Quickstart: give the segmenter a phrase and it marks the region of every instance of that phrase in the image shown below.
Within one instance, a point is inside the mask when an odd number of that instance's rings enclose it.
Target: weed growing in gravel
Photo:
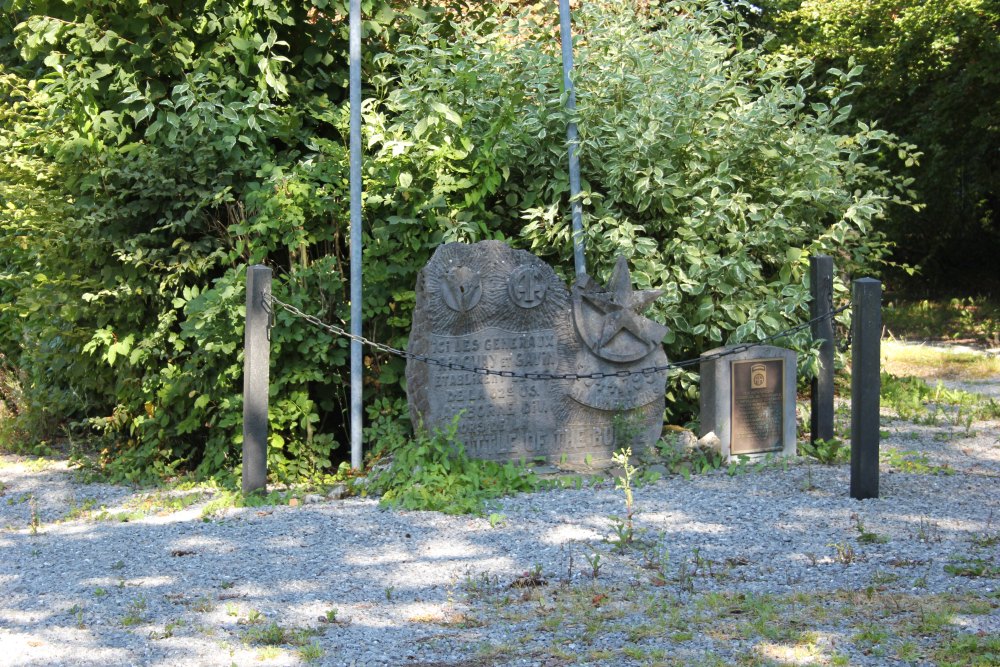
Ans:
[[[40,525],[40,519],[39,517],[37,500],[33,494],[29,498],[30,515],[29,524],[30,531],[32,535],[36,535],[39,533]]]
[[[167,639],[174,636],[174,632],[185,625],[185,621],[182,619],[178,619],[168,622],[162,631],[151,631],[148,636],[149,638],[154,640]]]
[[[882,463],[899,472],[914,474],[935,475],[939,474],[946,475],[953,475],[956,471],[946,464],[938,466],[930,463],[926,454],[908,451],[902,451],[891,447],[881,448],[879,459]]]
[[[67,612],[74,617],[76,622],[75,624],[78,629],[82,629],[85,627],[84,618],[84,607],[79,604],[74,604]]]
[[[140,595],[129,604],[126,614],[122,617],[120,624],[124,627],[129,627],[142,624],[146,621],[145,613],[147,608],[147,602],[144,596]]]
[[[632,482],[636,469],[631,463],[632,449],[628,447],[613,453],[612,460],[621,467],[621,475],[616,478],[615,485],[617,489],[623,492],[626,511],[624,519],[615,516],[611,517],[617,539],[616,543],[619,550],[623,550],[628,545],[632,543],[634,538],[634,530],[633,521],[635,510]]]
[[[297,651],[301,659],[306,662],[315,662],[321,660],[324,654],[322,647],[316,642],[312,642],[302,647]]]
[[[971,578],[1000,578],[1000,566],[995,565],[990,559],[967,556],[954,556],[951,563],[944,565],[944,571],[954,576],[959,576]]]
[[[927,518],[919,518],[916,536],[918,541],[927,543],[936,542],[940,542],[942,539],[941,533],[937,523]]]
[[[876,544],[887,543],[890,539],[886,536],[877,534],[871,531],[867,530],[861,518],[857,514],[853,514],[852,517],[855,521],[855,527],[859,534],[858,539],[859,543],[872,544]]]
[[[243,636],[244,640],[250,643],[276,646],[286,643],[289,638],[289,631],[275,622],[257,627],[252,627],[245,632]]]
[[[844,463],[848,461],[850,456],[850,448],[840,438],[832,438],[828,440],[818,439],[814,442],[808,440],[800,441],[799,446],[800,454],[816,459],[819,462],[826,465],[834,465]]]
[[[266,620],[264,615],[258,610],[254,609],[249,609],[246,617],[238,619],[237,623],[243,625],[260,625]]]
[[[212,611],[214,608],[214,603],[207,596],[200,596],[189,603],[189,606],[192,611],[206,613]]]
[[[974,547],[985,549],[986,548],[991,548],[1000,545],[1000,532],[991,533],[987,532],[980,535],[974,535],[969,539]]]
[[[844,543],[835,543],[830,545],[835,551],[834,561],[846,565],[853,563],[857,559],[857,555],[852,545]]]
[[[998,664],[1000,660],[1000,636],[994,635],[981,636],[966,634],[960,634],[935,650],[933,654],[936,664],[945,665],[965,665],[986,667]]]
[[[917,423],[930,424],[947,423],[957,426],[964,426],[966,431],[970,432],[972,422],[985,419],[995,419],[1000,417],[1000,401],[957,389],[947,389],[939,380],[933,388],[922,379],[913,377],[899,377],[883,372],[881,376],[881,396],[883,404],[893,410],[900,418]]]
[[[66,513],[61,518],[62,521],[72,521],[77,519],[86,518],[90,515],[97,504],[97,500],[93,498],[85,498],[82,502],[78,503],[75,498],[71,498],[70,502],[70,506]]]
[[[590,566],[590,575],[592,579],[596,580],[599,576],[602,565],[601,560],[601,554],[595,550],[585,557],[586,561]]]

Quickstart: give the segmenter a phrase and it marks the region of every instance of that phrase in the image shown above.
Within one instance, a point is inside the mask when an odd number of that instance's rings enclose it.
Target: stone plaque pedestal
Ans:
[[[796,352],[787,349],[770,346],[758,346],[746,351],[701,362],[701,436],[713,431],[721,442],[721,453],[728,464],[734,457],[772,454],[794,456],[796,452],[795,400],[796,396]],[[703,353],[703,358],[728,350],[723,346]]]

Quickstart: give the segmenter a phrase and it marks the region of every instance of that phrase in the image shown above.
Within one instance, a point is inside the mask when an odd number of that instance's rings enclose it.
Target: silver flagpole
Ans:
[[[577,154],[578,140],[577,126],[575,122],[569,122],[567,130],[570,194],[571,198],[572,234],[576,275],[582,275],[586,273],[584,253],[584,242],[582,218],[582,203],[576,198],[580,192],[580,174],[579,159]],[[575,113],[575,93],[571,77],[573,65],[573,51],[569,0],[560,0],[559,6],[560,16],[560,27],[563,67],[564,85],[567,95],[566,107],[570,114]]]
[[[361,218],[362,198],[361,115],[361,0],[350,0],[349,11],[349,49],[350,69],[349,73],[350,133],[350,326],[352,336],[362,336],[362,227]],[[363,355],[362,344],[354,338],[351,342],[351,397],[350,401],[351,467],[359,470],[362,464]]]

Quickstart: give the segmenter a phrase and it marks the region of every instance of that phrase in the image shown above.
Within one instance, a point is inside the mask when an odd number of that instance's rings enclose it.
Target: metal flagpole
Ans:
[[[578,276],[586,273],[584,253],[584,243],[582,219],[582,204],[577,198],[580,192],[580,174],[579,159],[577,153],[578,139],[577,124],[571,120],[567,128],[570,193],[571,199],[572,233],[575,267]],[[571,115],[575,112],[575,93],[571,78],[571,73],[573,66],[573,52],[569,0],[560,0],[559,6],[560,16],[560,27],[563,67],[564,85],[567,95],[566,107]]]
[[[361,200],[362,195],[361,150],[361,0],[350,0],[349,11],[349,57],[350,61],[349,80],[350,128],[350,325],[352,336],[362,336],[362,247]],[[351,361],[350,365],[351,383],[350,399],[351,467],[359,470],[362,464],[362,426],[363,352],[361,342],[356,338],[351,341]]]

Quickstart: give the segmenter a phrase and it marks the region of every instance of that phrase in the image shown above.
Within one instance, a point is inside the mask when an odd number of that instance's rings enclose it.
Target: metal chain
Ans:
[[[480,375],[533,380],[579,380],[629,377],[635,375],[648,375],[694,365],[741,353],[803,330],[824,319],[832,317],[849,308],[851,304],[847,304],[828,313],[767,337],[757,342],[740,344],[716,353],[682,361],[636,369],[607,372],[577,373],[522,372],[470,366],[449,362],[429,356],[416,354],[352,334],[341,327],[324,322],[318,317],[305,313],[295,306],[285,303],[269,293],[264,293],[265,303],[273,303],[294,316],[339,337],[344,337],[384,353],[453,370],[464,371]]]

